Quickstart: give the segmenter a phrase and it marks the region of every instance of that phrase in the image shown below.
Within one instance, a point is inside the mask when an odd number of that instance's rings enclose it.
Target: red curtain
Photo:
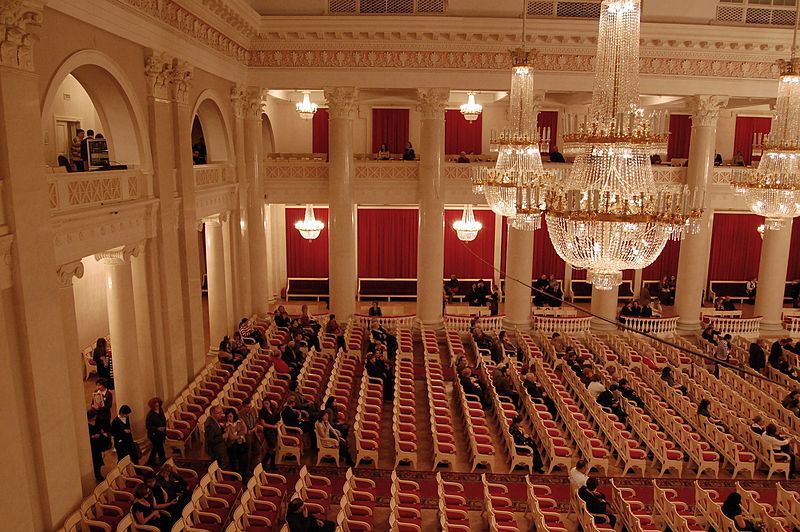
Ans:
[[[506,217],[501,217],[501,255],[500,270],[501,268],[500,278],[505,278],[507,249],[508,231],[508,223]]]
[[[539,277],[543,274],[554,274],[558,279],[562,278],[565,270],[565,261],[558,255],[551,242],[545,218],[543,219],[541,228],[534,232],[534,240],[533,263],[532,278],[535,279]]]
[[[793,281],[800,278],[800,222],[795,222],[792,227],[792,232],[788,266],[787,273],[787,281]]]
[[[329,114],[327,108],[319,108],[312,118],[312,149],[313,153],[328,153],[329,149]]]
[[[760,155],[753,157],[752,153],[753,149],[754,134],[765,134],[770,132],[771,128],[771,118],[765,117],[750,117],[738,116],[736,120],[734,147],[734,156],[741,151],[746,165],[750,165],[754,159],[758,160]]]
[[[691,115],[670,115],[669,130],[670,133],[666,160],[668,161],[674,158],[684,159],[689,157],[689,150],[692,128]]]
[[[463,209],[445,211],[444,248],[444,278],[454,274],[459,278],[468,279],[489,279],[493,278],[495,215],[491,210],[474,210],[475,219],[483,226],[476,239],[470,242],[463,242],[459,240],[455,231],[451,225],[462,218]]]
[[[753,214],[731,214],[715,213],[713,227],[709,265],[709,281],[745,281],[758,276],[762,240],[757,230],[758,226],[764,223],[764,218]]]
[[[546,127],[550,128],[550,139],[548,153],[554,151],[557,145],[558,121],[558,111],[542,111],[538,113],[537,121],[537,125],[540,131]]]
[[[459,110],[446,110],[445,115],[445,154],[458,154],[463,151],[468,154],[482,154],[482,123],[483,113],[473,123],[466,120]]]
[[[677,276],[678,264],[680,249],[680,241],[669,240],[664,249],[657,259],[651,265],[644,269],[642,277],[643,281],[650,281],[659,280],[666,276]]]
[[[387,142],[390,153],[397,154],[402,154],[409,139],[409,109],[386,109],[374,108],[372,111],[372,151],[377,154],[382,143]]]
[[[286,208],[285,212],[286,228],[286,246],[287,276],[305,278],[328,278],[328,208],[314,208],[315,219],[322,221],[325,225],[318,238],[312,241],[304,239],[293,225],[297,222],[304,219],[305,208]]]
[[[358,209],[358,260],[359,278],[417,278],[417,241],[419,220],[417,209]]]

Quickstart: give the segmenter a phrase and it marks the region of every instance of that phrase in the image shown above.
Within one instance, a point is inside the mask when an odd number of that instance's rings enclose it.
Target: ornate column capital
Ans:
[[[324,89],[324,94],[329,111],[330,118],[343,118],[352,119],[354,113],[357,109],[357,100],[358,92],[356,88],[352,87],[335,87]]]
[[[136,244],[123,246],[102,252],[94,255],[95,260],[104,264],[109,265],[116,266],[130,263],[131,257],[137,256],[142,249],[141,242]]]
[[[151,50],[146,57],[145,62],[145,74],[147,82],[148,95],[156,99],[167,101],[170,97],[170,82],[172,78],[173,62],[173,58],[164,52],[155,51]]]
[[[246,110],[246,86],[236,82],[231,89],[230,96],[232,106],[235,118],[239,119],[244,117]]]
[[[690,99],[690,109],[692,113],[692,122],[693,126],[708,126],[715,127],[719,116],[719,112],[727,106],[729,100],[728,96],[707,95],[696,95]]]
[[[171,97],[176,103],[184,105],[188,104],[188,94],[191,88],[191,84],[193,79],[194,66],[187,62],[176,59],[173,64],[170,77]]]
[[[33,52],[33,44],[36,39],[33,29],[41,25],[44,2],[38,1],[10,0],[0,0],[0,15],[2,19],[2,25],[0,25],[0,65],[28,71],[34,71]]]
[[[81,260],[78,260],[59,266],[57,270],[58,284],[60,288],[68,288],[72,286],[74,277],[79,279],[83,277],[84,273],[84,266]]]
[[[223,223],[227,221],[229,215],[228,211],[226,211],[206,217],[202,219],[202,223],[209,227],[219,227]]]
[[[449,89],[445,88],[426,88],[417,90],[417,98],[419,103],[418,108],[421,111],[423,119],[444,119],[444,112],[446,105],[449,100]]]

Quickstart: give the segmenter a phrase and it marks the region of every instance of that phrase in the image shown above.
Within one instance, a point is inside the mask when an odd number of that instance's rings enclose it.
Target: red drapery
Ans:
[[[765,117],[750,117],[738,116],[736,120],[734,146],[734,156],[741,151],[746,165],[750,165],[754,159],[758,160],[761,156],[753,157],[753,149],[754,133],[764,134],[769,133],[771,129],[771,118]]]
[[[500,278],[505,278],[507,249],[508,231],[508,223],[506,217],[501,217],[501,253],[500,270],[501,268]]]
[[[329,114],[327,108],[319,108],[312,118],[312,149],[313,153],[328,153],[329,147]]]
[[[445,154],[458,154],[463,151],[468,154],[482,154],[482,114],[473,122],[467,121],[459,110],[446,110],[445,115]]]
[[[669,240],[664,249],[657,259],[649,266],[643,270],[642,281],[650,281],[659,280],[666,276],[677,276],[678,264],[680,249],[680,241]]]
[[[286,249],[287,277],[312,278],[328,278],[328,208],[314,208],[315,219],[322,221],[325,225],[318,238],[312,241],[305,240],[293,224],[304,219],[305,208],[286,208],[285,212],[286,228]]]
[[[455,231],[452,226],[453,222],[462,219],[463,209],[445,211],[444,248],[444,278],[454,274],[459,278],[470,279],[490,279],[494,277],[493,273],[495,214],[489,210],[474,210],[475,219],[483,226],[476,239],[470,242],[463,242],[459,240]]]
[[[692,127],[690,115],[684,115],[677,114],[670,115],[669,130],[670,133],[666,160],[668,161],[674,158],[685,159],[689,157],[689,150]]]
[[[359,278],[417,278],[417,241],[419,220],[417,209],[358,209],[358,260]]]
[[[763,217],[752,214],[733,214],[715,213],[713,227],[709,265],[709,281],[744,281],[757,277],[759,268],[762,240],[757,230],[758,225],[765,223]]]
[[[793,281],[800,278],[800,222],[794,222],[792,228],[792,232],[788,266],[787,273],[787,281]]]
[[[558,119],[558,111],[542,111],[538,113],[537,121],[537,125],[540,131],[546,127],[550,128],[550,139],[548,153],[553,151],[557,145]]]
[[[534,232],[534,242],[533,261],[532,278],[536,279],[543,274],[554,274],[558,279],[562,278],[565,270],[565,261],[558,255],[551,242],[546,221],[543,217],[541,228]]]
[[[387,109],[373,108],[372,113],[372,150],[375,154],[378,152],[382,143],[387,142],[390,153],[397,154],[402,154],[409,139],[409,109]]]

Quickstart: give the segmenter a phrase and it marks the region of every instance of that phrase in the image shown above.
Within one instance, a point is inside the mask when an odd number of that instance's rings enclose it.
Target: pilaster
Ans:
[[[250,230],[248,212],[249,196],[253,193],[248,176],[245,152],[244,125],[244,119],[247,109],[246,86],[236,83],[231,90],[231,101],[234,114],[234,129],[233,134],[235,158],[235,169],[238,182],[239,202],[240,209],[232,214],[232,236],[238,250],[238,309],[235,313],[236,317],[252,315],[252,291],[249,234]]]

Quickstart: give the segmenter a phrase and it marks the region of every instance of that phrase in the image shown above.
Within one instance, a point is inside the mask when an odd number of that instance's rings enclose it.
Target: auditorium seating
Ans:
[[[443,532],[471,532],[471,526],[468,512],[469,507],[464,496],[465,490],[462,484],[455,482],[444,481],[440,473],[438,471],[436,475],[438,502],[438,513],[440,525]]]
[[[403,356],[404,351],[402,346],[395,362],[395,386],[393,404],[393,425],[395,456],[395,468],[402,463],[410,464],[412,468],[416,470],[417,458],[417,447],[416,426],[417,416],[413,361]]]

